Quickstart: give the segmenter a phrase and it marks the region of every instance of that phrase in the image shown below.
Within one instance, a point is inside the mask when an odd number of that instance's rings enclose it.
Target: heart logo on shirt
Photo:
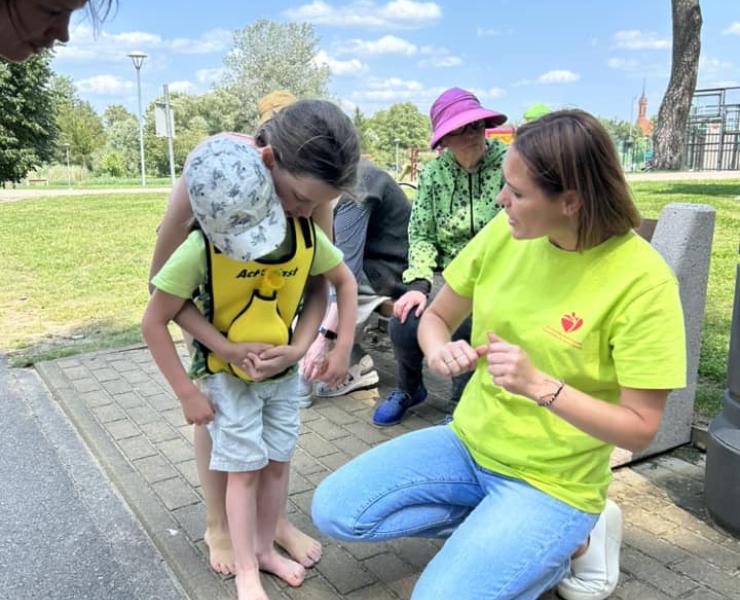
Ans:
[[[564,331],[568,333],[572,333],[578,330],[583,324],[583,319],[577,316],[576,312],[572,312],[569,314],[565,314],[561,319],[561,325]]]

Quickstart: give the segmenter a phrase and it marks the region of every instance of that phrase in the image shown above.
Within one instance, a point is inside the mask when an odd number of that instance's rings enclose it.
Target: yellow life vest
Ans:
[[[207,286],[211,301],[211,323],[232,342],[257,342],[278,345],[288,345],[292,336],[292,323],[300,304],[315,254],[315,233],[313,220],[301,218],[288,218],[287,223],[287,235],[290,241],[287,254],[273,261],[265,258],[245,262],[232,259],[223,254],[206,239],[207,249]],[[206,348],[206,370],[211,373],[225,371],[249,381],[250,377],[233,364],[227,363]]]

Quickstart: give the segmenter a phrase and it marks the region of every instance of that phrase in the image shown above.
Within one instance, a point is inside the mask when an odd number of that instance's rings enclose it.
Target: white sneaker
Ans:
[[[379,382],[379,376],[377,372],[374,368],[374,364],[372,359],[369,355],[365,355],[357,364],[350,366],[349,370],[344,382],[335,387],[329,387],[321,381],[317,386],[315,394],[319,397],[334,397],[344,395],[357,390],[369,389],[377,386]]]
[[[611,500],[607,500],[606,505],[591,533],[589,545],[585,553],[571,561],[571,573],[557,586],[557,593],[566,600],[604,600],[612,594],[618,584],[619,574],[620,551],[622,536],[622,517],[620,508]]]
[[[307,408],[311,406],[313,402],[312,396],[313,390],[313,384],[305,379],[302,373],[299,373],[296,386],[296,395],[298,398],[298,404],[300,408]]]

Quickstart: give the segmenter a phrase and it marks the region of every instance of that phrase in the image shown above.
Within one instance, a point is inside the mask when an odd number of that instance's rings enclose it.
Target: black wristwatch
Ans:
[[[336,340],[338,336],[336,332],[326,328],[322,325],[319,329],[319,333],[325,337],[327,339],[331,341]]]

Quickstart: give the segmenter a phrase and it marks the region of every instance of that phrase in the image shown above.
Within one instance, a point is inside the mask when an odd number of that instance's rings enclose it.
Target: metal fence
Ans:
[[[687,125],[687,135],[684,168],[691,170],[740,170],[740,87],[703,89],[695,91]]]

